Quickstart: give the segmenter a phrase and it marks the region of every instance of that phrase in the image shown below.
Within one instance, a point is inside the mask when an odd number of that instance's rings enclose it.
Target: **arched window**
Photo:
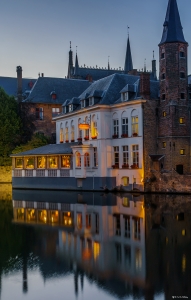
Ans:
[[[184,48],[181,47],[180,50],[180,58],[185,58],[185,53]]]
[[[78,127],[78,140],[82,140],[82,129],[81,131]],[[82,121],[80,117],[78,120],[78,125],[82,123]]]
[[[85,153],[84,158],[84,167],[90,167],[90,157],[89,153]]]
[[[114,113],[112,118],[113,120],[112,119],[113,125],[113,133],[112,137],[114,138],[118,138],[119,136],[119,121],[117,113]]]
[[[128,137],[128,121],[127,114],[128,113],[124,112],[122,114],[122,132],[121,137]]]
[[[65,142],[69,142],[69,136],[68,127],[68,123],[66,123],[65,128]]]
[[[85,139],[88,140],[89,140],[89,129],[86,129],[85,132]],[[85,124],[89,124],[88,119],[88,117],[86,117],[85,120]]]
[[[81,168],[81,156],[79,152],[76,152],[76,166],[77,168]]]
[[[63,143],[64,141],[64,134],[62,126],[62,124],[61,122],[60,129],[60,143]]]
[[[134,137],[138,136],[139,130],[138,122],[139,122],[138,118],[138,114],[136,110],[133,110],[131,114],[131,122],[132,132],[132,136],[134,136]]]
[[[163,47],[161,54],[161,59],[164,59],[165,57],[165,49]]]
[[[71,142],[74,142],[75,140],[75,130],[74,123],[75,122],[71,121]]]

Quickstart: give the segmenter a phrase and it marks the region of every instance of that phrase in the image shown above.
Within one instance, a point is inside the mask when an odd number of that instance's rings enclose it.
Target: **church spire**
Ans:
[[[131,51],[129,37],[129,32],[128,34],[127,44],[126,55],[124,68],[124,72],[127,73],[133,69],[133,65],[132,60]]]
[[[176,0],[169,0],[166,16],[165,21],[163,25],[164,26],[162,38],[160,44],[166,43],[170,43],[177,42],[187,43],[184,38],[183,30],[181,23],[180,17]]]
[[[70,43],[70,48],[69,55],[68,70],[68,74],[67,78],[71,78],[73,75],[73,52],[71,48],[71,40]]]
[[[77,49],[77,45],[76,47],[76,53],[75,64],[74,75],[77,76],[79,75],[79,65],[78,60]]]

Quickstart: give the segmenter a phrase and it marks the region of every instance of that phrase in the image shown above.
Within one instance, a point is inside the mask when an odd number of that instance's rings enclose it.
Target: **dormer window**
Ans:
[[[81,103],[81,108],[84,108],[85,106],[85,100],[82,100]]]
[[[94,103],[94,97],[90,97],[89,100],[89,106],[92,106]]]
[[[72,112],[73,110],[73,105],[71,103],[69,106],[69,112]]]
[[[56,100],[57,99],[57,95],[55,91],[52,91],[50,95],[52,99],[52,100]]]
[[[122,94],[122,100],[124,101],[128,101],[129,99],[129,94],[130,93],[126,92]]]
[[[67,107],[65,105],[63,108],[63,113],[66,114],[67,112]]]

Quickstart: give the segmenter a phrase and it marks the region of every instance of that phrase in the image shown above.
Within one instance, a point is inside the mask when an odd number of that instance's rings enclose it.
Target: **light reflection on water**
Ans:
[[[104,194],[39,191],[25,191],[13,190],[13,202],[0,200],[0,248],[1,300],[44,299],[81,299],[85,300],[138,299],[152,300],[171,299],[173,295],[180,296],[191,296],[190,280],[191,276],[191,261],[190,257],[191,249],[191,198],[179,196],[139,195],[117,194],[119,195]]]

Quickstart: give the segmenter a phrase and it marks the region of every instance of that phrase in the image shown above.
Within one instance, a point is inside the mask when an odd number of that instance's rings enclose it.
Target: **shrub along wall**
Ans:
[[[0,166],[0,183],[11,183],[12,181],[12,167],[10,166]]]

